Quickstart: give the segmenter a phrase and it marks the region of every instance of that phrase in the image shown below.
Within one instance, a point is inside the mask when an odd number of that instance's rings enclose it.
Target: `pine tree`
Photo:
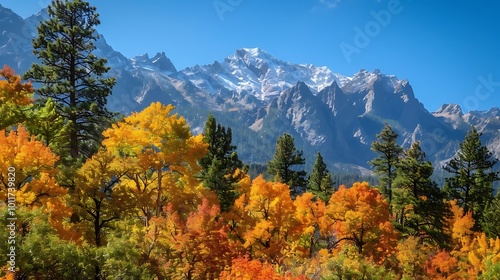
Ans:
[[[208,143],[208,150],[206,155],[200,160],[200,164],[203,168],[197,176],[203,183],[205,187],[209,188],[217,193],[221,207],[221,211],[226,212],[230,210],[235,200],[239,194],[236,189],[237,184],[244,174],[236,171],[243,168],[242,162],[238,158],[236,151],[236,146],[232,145],[232,133],[231,128],[224,128],[221,124],[217,124],[215,117],[210,113],[204,127],[203,138],[205,143]]]
[[[381,192],[388,200],[390,205],[392,205],[392,199],[393,193],[392,188],[392,184],[396,176],[396,167],[403,150],[396,142],[398,134],[386,123],[381,133],[376,136],[378,140],[373,142],[371,146],[371,150],[377,153],[378,157],[374,159],[370,162],[374,169],[375,174],[379,175],[379,187]]]
[[[430,239],[439,244],[443,245],[448,241],[449,237],[444,234],[443,228],[445,224],[445,219],[449,216],[450,212],[443,201],[444,195],[435,182],[431,180],[434,169],[431,162],[425,160],[426,155],[421,149],[420,142],[415,142],[409,149],[404,152],[404,156],[397,165],[396,173],[396,177],[393,184],[393,209],[395,213],[397,225],[403,233],[413,236],[419,236],[425,239]]]
[[[303,165],[305,161],[302,150],[296,150],[294,142],[294,138],[289,134],[286,133],[278,138],[274,155],[272,160],[268,162],[268,173],[274,176],[274,181],[285,183],[290,187],[291,194],[294,198],[299,192],[305,188],[307,183],[305,179],[306,173],[304,170],[296,171],[291,168],[297,165]]]
[[[324,201],[324,202],[328,202],[330,198],[334,191],[332,176],[328,170],[326,165],[323,160],[323,158],[318,151],[315,162],[313,166],[311,174],[308,179],[307,190],[313,193],[317,197]]]
[[[499,173],[493,171],[493,167],[498,161],[488,149],[487,147],[482,145],[480,138],[481,134],[477,132],[476,128],[472,127],[465,137],[464,141],[460,143],[459,150],[455,156],[443,168],[454,176],[446,179],[445,190],[450,199],[456,199],[459,206],[463,208],[465,213],[471,211],[474,219],[477,221],[481,220],[485,206],[493,200],[493,182],[499,179]]]
[[[32,65],[24,77],[42,85],[35,92],[41,96],[41,103],[45,104],[46,99],[50,98],[56,103],[57,113],[63,117],[66,122],[70,123],[71,129],[68,136],[69,140],[69,146],[65,153],[70,155],[73,160],[79,157],[87,158],[97,151],[103,129],[108,125],[113,115],[105,108],[107,97],[115,83],[115,79],[101,77],[111,69],[105,65],[106,59],[96,57],[93,52],[96,48],[94,42],[98,37],[95,26],[100,24],[95,8],[87,2],[80,0],[53,0],[48,9],[49,18],[40,24],[38,28],[38,35],[33,41],[34,53],[41,63]]]
[[[493,238],[500,237],[500,191],[495,198],[485,207],[484,211],[484,215],[482,217],[481,224],[482,230],[489,236],[487,237]]]

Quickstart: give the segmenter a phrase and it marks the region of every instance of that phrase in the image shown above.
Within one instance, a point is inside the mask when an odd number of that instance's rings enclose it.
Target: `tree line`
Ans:
[[[397,144],[397,133],[387,124],[371,145],[377,156],[370,163],[379,180],[375,187],[364,181],[338,186],[319,152],[309,176],[302,167],[305,161],[302,151],[296,149],[293,137],[286,133],[278,138],[272,159],[260,171],[268,176],[249,177],[250,168],[241,161],[232,142],[232,131],[209,114],[202,134],[193,135],[185,118],[174,113],[175,106],[153,103],[143,111],[120,117],[106,109],[106,101],[116,80],[107,76],[106,60],[95,56],[96,25],[100,23],[96,8],[81,0],[54,0],[48,9],[49,19],[41,23],[32,46],[41,64],[35,64],[21,77],[6,66],[0,71],[0,182],[0,210],[4,229],[9,222],[8,192],[14,188],[16,199],[15,243],[16,255],[14,269],[6,257],[11,247],[1,246],[2,277],[9,279],[386,279],[493,279],[500,274],[500,196],[494,194],[493,184],[500,176],[492,169],[498,161],[481,142],[479,134],[473,126],[459,146],[458,153],[443,167],[450,175],[442,187],[431,180],[434,168],[417,141],[406,150]],[[0,231],[1,240],[8,240],[9,231]],[[35,89],[30,82],[41,85]]]

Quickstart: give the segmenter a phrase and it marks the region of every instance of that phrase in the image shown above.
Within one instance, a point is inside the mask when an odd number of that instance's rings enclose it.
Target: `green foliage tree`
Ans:
[[[396,176],[396,167],[403,150],[403,148],[396,142],[398,134],[386,123],[381,133],[376,136],[378,140],[373,142],[370,149],[379,155],[369,163],[373,166],[373,172],[379,176],[379,188],[381,192],[388,200],[390,205],[392,205],[392,199],[393,193],[392,188],[392,184]]]
[[[420,142],[415,142],[409,149],[404,152],[404,156],[397,165],[396,173],[396,177],[393,184],[394,191],[393,196],[393,209],[395,214],[397,226],[402,232],[408,235],[417,236],[424,240],[430,239],[438,244],[443,245],[449,241],[449,236],[444,235],[444,230],[446,219],[452,214],[443,202],[444,194],[438,186],[431,179],[434,169],[431,162],[425,160],[426,155],[421,149]]]
[[[73,242],[62,239],[57,233],[49,221],[49,216],[41,208],[35,209],[31,209],[21,206],[16,209],[16,222],[17,226],[16,237],[16,243],[8,246],[0,246],[0,261],[6,264],[10,246],[15,246],[16,250],[16,257],[15,262],[16,268],[15,279],[91,279],[93,276],[92,256]],[[4,240],[8,240],[9,231],[1,230],[0,237]],[[10,222],[6,219],[1,219],[0,224],[5,229]],[[8,209],[5,207],[0,209],[0,216],[6,217]]]
[[[239,195],[236,189],[238,181],[241,180],[244,174],[243,172],[237,172],[238,169],[242,169],[243,165],[236,152],[236,146],[232,145],[232,133],[231,128],[224,128],[221,124],[217,124],[215,117],[210,113],[204,126],[203,141],[208,144],[207,154],[199,161],[202,169],[196,176],[202,181],[204,186],[216,192],[218,197],[222,212],[226,212],[230,210],[235,200]]]
[[[484,213],[480,222],[483,230],[490,238],[500,237],[500,191],[495,198],[489,203],[487,205],[484,210]]]
[[[291,168],[297,165],[302,165],[306,162],[303,156],[303,152],[300,150],[296,150],[294,143],[294,138],[289,134],[286,133],[278,138],[274,155],[272,160],[268,162],[268,173],[274,176],[275,181],[287,184],[290,188],[292,198],[298,195],[301,189],[305,189],[307,181],[305,180],[306,172],[303,170],[298,171]]]
[[[471,211],[474,219],[479,222],[483,215],[485,206],[493,199],[493,182],[499,179],[498,172],[492,171],[493,167],[498,161],[488,149],[487,147],[482,145],[480,138],[481,134],[477,132],[476,128],[472,127],[465,137],[464,141],[460,143],[459,150],[455,156],[443,168],[454,176],[446,179],[445,191],[450,199],[456,199],[459,206],[463,208],[465,213]],[[476,223],[477,227],[481,223]]]
[[[56,112],[72,125],[68,136],[69,142],[69,150],[57,154],[62,155],[70,155],[72,160],[82,156],[87,158],[97,151],[99,145],[101,132],[108,126],[113,114],[106,109],[107,97],[115,83],[115,79],[102,77],[111,69],[105,65],[106,59],[96,57],[93,52],[96,48],[93,42],[98,38],[95,26],[100,24],[96,9],[87,2],[80,0],[53,0],[48,9],[49,18],[38,26],[38,35],[33,41],[34,53],[39,60],[41,64],[33,64],[24,77],[42,85],[35,91],[41,98],[41,102],[45,103],[46,99],[51,98],[56,104]]]
[[[311,174],[308,179],[307,190],[313,193],[317,197],[324,201],[324,202],[328,202],[334,190],[332,177],[326,166],[320,153],[318,151],[315,162],[313,166]]]
[[[57,113],[56,103],[50,98],[48,98],[44,105],[36,104],[34,108],[27,114],[28,118],[26,122],[26,126],[31,135],[35,135],[37,139],[46,145],[54,152],[61,151],[68,142],[66,137],[69,133],[71,127],[70,123],[65,122],[64,118]]]

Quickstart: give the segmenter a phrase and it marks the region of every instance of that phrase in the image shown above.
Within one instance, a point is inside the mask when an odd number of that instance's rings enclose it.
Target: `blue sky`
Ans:
[[[408,79],[413,87],[416,96],[430,112],[437,110],[443,103],[456,103],[461,105],[464,111],[489,109],[493,106],[500,106],[500,1],[495,0],[476,1],[384,0],[304,0],[300,1],[252,0],[194,0],[130,1],[90,0],[100,14],[101,24],[98,28],[110,45],[128,57],[148,53],[152,55],[163,50],[179,69],[197,64],[208,64],[232,54],[240,47],[260,47],[280,59],[296,63],[311,63],[318,66],[328,66],[332,71],[351,76],[362,68],[369,70],[380,69],[382,73],[395,75],[401,79]],[[49,0],[0,0],[1,4],[24,17],[31,15],[49,4]]]

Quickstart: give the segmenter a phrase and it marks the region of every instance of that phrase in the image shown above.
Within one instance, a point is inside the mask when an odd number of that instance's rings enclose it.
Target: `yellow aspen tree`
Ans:
[[[90,243],[98,247],[106,245],[106,236],[113,223],[126,215],[128,210],[132,207],[133,201],[128,194],[121,191],[117,186],[128,169],[128,164],[124,159],[116,157],[112,154],[104,149],[100,149],[92,158],[88,159],[78,171],[75,183],[75,189],[72,195],[72,202],[75,209],[77,222],[75,226],[83,233],[85,239]]]
[[[173,204],[182,208],[194,210],[201,202],[201,198],[203,193],[202,188],[193,175],[200,171],[197,162],[206,152],[206,145],[203,141],[202,135],[193,136],[185,119],[172,112],[176,108],[171,105],[164,105],[158,102],[152,104],[141,112],[135,113],[114,125],[103,133],[105,139],[102,144],[116,156],[124,158],[133,158],[137,160],[127,173],[122,185],[126,187],[133,197],[139,201],[138,210],[147,221],[153,216],[159,216],[163,207],[172,199],[180,201]]]
[[[239,240],[252,257],[256,257],[267,261],[278,262],[282,262],[282,257],[286,257],[286,252],[289,252],[291,243],[299,239],[303,231],[302,225],[296,218],[296,208],[290,196],[290,189],[286,184],[275,182],[267,182],[261,175],[253,180],[249,192],[242,195],[236,200],[232,210],[225,217],[229,222],[232,236]]]

